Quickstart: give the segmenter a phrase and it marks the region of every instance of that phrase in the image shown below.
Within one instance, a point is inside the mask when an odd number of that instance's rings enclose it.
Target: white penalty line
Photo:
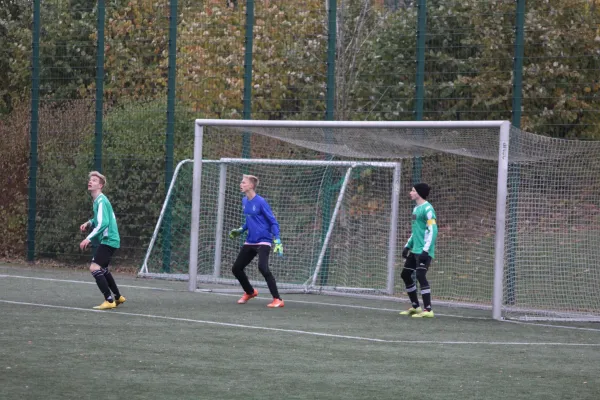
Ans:
[[[346,304],[296,300],[285,300],[290,303],[295,303],[327,306],[369,310],[391,312],[398,312],[397,309]],[[526,325],[541,326],[551,328],[577,330],[585,331],[600,332],[599,328],[589,328],[531,322],[506,320],[505,322],[521,325]],[[95,282],[49,278],[3,274],[0,274],[0,278],[11,278],[26,279],[57,282],[74,283],[96,285]],[[176,289],[168,288],[162,288],[143,286],[119,284],[119,287],[123,287],[147,290],[168,291],[177,291]],[[465,319],[488,320],[491,318],[456,315],[436,312],[436,315],[447,317]],[[233,297],[237,297],[238,295],[214,292],[210,292],[198,290],[196,293]]]
[[[290,300],[286,299],[285,302],[295,303],[302,304],[319,305],[335,307],[349,308],[365,310],[380,311],[391,312],[398,313],[403,310],[388,308],[379,307],[365,306],[350,304],[345,304],[322,302],[299,300]],[[435,315],[450,317],[460,318],[465,319],[490,320],[490,318],[482,317],[461,316],[457,315],[443,314],[436,311]],[[221,296],[234,297],[239,297],[239,294],[231,294],[215,292],[210,292],[198,290],[197,293],[209,294]],[[270,296],[268,299],[271,300]]]
[[[83,284],[96,285],[96,281],[89,281],[71,280],[51,278],[47,278],[27,276],[10,275],[6,274],[0,274],[0,278],[10,278],[27,279],[44,281],[55,282],[74,283]],[[175,289],[167,288],[163,288],[132,285],[120,284],[117,286],[122,287],[141,289],[151,290],[166,291],[175,291]]]
[[[366,310],[390,312],[399,313],[398,309],[357,305],[311,301],[286,299],[285,301],[289,303],[293,303],[325,306],[347,308]],[[85,281],[37,277],[0,274],[0,278],[11,278],[26,279],[55,282],[74,283],[93,285],[97,284],[92,281]],[[119,284],[118,287],[123,287],[139,289],[152,290],[175,291],[175,289],[167,288],[160,288],[143,286]],[[196,290],[196,293],[208,295],[212,295],[230,297],[239,297],[239,294],[233,294],[202,290]],[[490,320],[490,318],[484,317],[463,316],[438,313],[435,315],[465,319]],[[263,299],[260,295],[257,299]],[[264,300],[270,301],[270,297]]]
[[[501,346],[557,346],[580,347],[600,347],[600,343],[568,343],[546,342],[523,342],[475,341],[443,341],[421,340],[392,340],[346,335],[342,335],[300,330],[238,324],[214,321],[192,319],[188,318],[170,317],[157,315],[125,312],[112,310],[106,311],[82,308],[25,302],[12,301],[0,299],[0,303],[67,310],[112,314],[163,320],[229,327],[234,328],[249,329],[305,335],[339,339],[345,339],[370,342],[394,344],[418,344],[441,345],[478,345]]]

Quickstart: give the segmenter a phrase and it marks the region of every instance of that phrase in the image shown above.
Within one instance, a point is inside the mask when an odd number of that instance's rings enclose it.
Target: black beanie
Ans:
[[[422,199],[426,199],[428,196],[430,191],[430,187],[425,183],[418,183],[413,186],[415,190]]]

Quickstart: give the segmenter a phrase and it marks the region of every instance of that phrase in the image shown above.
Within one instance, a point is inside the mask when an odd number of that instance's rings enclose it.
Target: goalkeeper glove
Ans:
[[[403,251],[402,252],[402,256],[405,260],[406,258],[407,260],[410,250],[408,247],[404,247]]]
[[[283,246],[280,239],[275,239],[274,243],[274,247],[273,252],[279,256],[283,256]]]
[[[231,230],[229,234],[229,238],[234,239],[240,236],[244,231],[245,230],[241,227],[236,229]]]
[[[420,265],[426,265],[427,263],[430,259],[430,257],[427,251],[422,251],[422,252],[419,256],[419,261]]]

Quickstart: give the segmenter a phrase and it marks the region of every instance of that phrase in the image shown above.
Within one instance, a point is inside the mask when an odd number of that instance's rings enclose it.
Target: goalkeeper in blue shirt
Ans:
[[[438,231],[435,212],[432,205],[426,200],[431,188],[425,183],[419,183],[414,185],[410,193],[410,197],[416,204],[412,213],[412,233],[402,252],[402,256],[406,259],[401,276],[405,284],[406,290],[412,307],[405,311],[400,312],[401,315],[408,315],[419,318],[433,318],[434,314],[431,305],[431,289],[426,277],[427,271],[435,255],[435,245]],[[424,309],[419,306],[416,283],[413,278],[414,273],[420,286]]]
[[[99,243],[89,268],[96,281],[98,287],[104,296],[105,300],[102,304],[93,308],[103,310],[115,308],[126,301],[125,297],[120,294],[118,287],[112,275],[108,269],[112,257],[114,253],[120,246],[120,236],[118,230],[117,222],[111,205],[108,198],[101,192],[106,184],[106,178],[100,173],[96,171],[89,172],[88,188],[93,200],[93,218],[80,226],[80,230],[83,234],[89,228],[93,228],[87,236],[80,244],[80,249],[85,250],[93,241]]]
[[[279,308],[284,307],[284,302],[280,297],[275,279],[268,266],[269,256],[273,245],[273,252],[279,256],[283,256],[283,248],[280,238],[279,225],[267,201],[255,192],[259,182],[258,177],[251,175],[244,175],[239,188],[245,195],[242,201],[245,223],[242,227],[231,230],[228,236],[232,239],[236,238],[246,231],[249,233],[232,268],[232,272],[246,293],[238,300],[238,304],[244,304],[258,295],[258,291],[252,287],[244,270],[258,254],[258,267],[266,282],[273,298],[272,302],[267,305],[271,308]]]

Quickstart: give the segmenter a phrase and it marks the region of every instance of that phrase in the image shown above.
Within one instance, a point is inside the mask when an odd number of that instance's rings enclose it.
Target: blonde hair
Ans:
[[[243,177],[244,179],[248,179],[253,185],[254,189],[258,188],[259,180],[256,176],[252,175],[248,175],[244,174]]]
[[[104,175],[97,171],[91,171],[88,177],[89,179],[94,176],[98,178],[101,184],[104,186],[106,185],[106,179]]]

